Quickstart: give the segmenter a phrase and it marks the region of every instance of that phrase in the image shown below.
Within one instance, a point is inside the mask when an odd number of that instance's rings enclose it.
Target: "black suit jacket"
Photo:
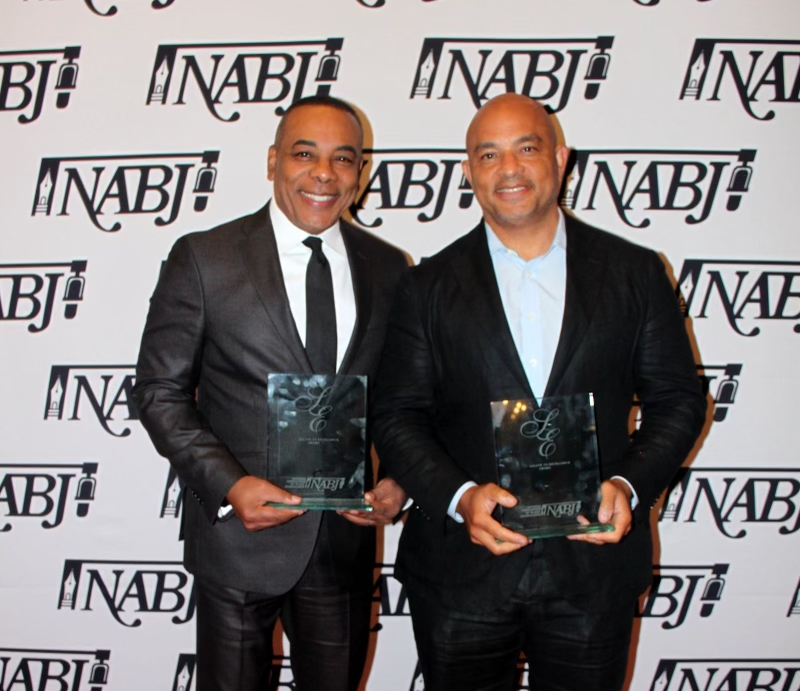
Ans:
[[[185,506],[185,565],[194,574],[238,589],[279,594],[290,589],[304,572],[319,530],[321,511],[311,511],[283,525],[249,534],[238,519],[220,522],[215,518],[226,493],[244,475],[266,476],[267,468],[267,375],[271,372],[312,372],[290,310],[267,205],[259,211],[208,231],[184,236],[174,246],[153,295],[141,345],[134,394],[141,420],[160,454],[167,457],[187,486]],[[354,332],[338,372],[374,377],[385,334],[388,311],[400,277],[407,267],[403,253],[343,221],[341,226],[353,280],[357,314]],[[336,544],[332,557],[343,566],[342,573],[369,580],[374,556],[374,533],[334,516]]]
[[[376,392],[374,436],[384,468],[416,501],[401,539],[396,572],[411,590],[457,609],[495,606],[509,597],[534,549],[544,555],[568,597],[601,597],[611,605],[627,597],[628,603],[650,583],[652,551],[648,512],[689,452],[703,424],[705,406],[682,316],[662,263],[653,252],[567,217],[567,280],[564,319],[551,373],[544,395],[594,392],[602,477],[621,475],[630,481],[639,496],[634,529],[620,544],[600,547],[559,538],[536,541],[533,546],[499,558],[470,542],[465,526],[447,517],[447,508],[457,489],[466,481],[498,482],[489,402],[496,400],[530,398],[532,394],[503,311],[483,223],[434,257],[411,270],[401,285],[391,319]],[[634,394],[641,400],[643,421],[632,442],[629,437],[628,421]]]

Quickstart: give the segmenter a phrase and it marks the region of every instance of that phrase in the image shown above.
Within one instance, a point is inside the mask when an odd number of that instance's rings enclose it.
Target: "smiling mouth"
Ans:
[[[511,194],[523,191],[529,188],[527,185],[521,185],[517,186],[497,188],[497,193],[504,194]]]
[[[300,194],[311,201],[317,203],[327,203],[331,202],[337,198],[337,195],[329,194],[316,194],[308,192],[302,191],[301,190]]]

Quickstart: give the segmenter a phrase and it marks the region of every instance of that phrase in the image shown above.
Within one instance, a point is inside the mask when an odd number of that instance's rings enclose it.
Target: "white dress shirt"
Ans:
[[[294,226],[273,200],[269,203],[269,211],[278,251],[278,256],[291,312],[301,340],[304,346],[306,338],[306,270],[312,251],[302,242],[310,234]],[[322,250],[329,262],[332,276],[337,334],[337,371],[340,366],[352,336],[356,318],[355,298],[350,268],[339,222],[317,235],[322,241]],[[218,520],[231,515],[232,507],[226,501],[218,511]]]
[[[302,242],[310,235],[293,225],[273,200],[268,206],[278,251],[278,256],[291,311],[301,340],[305,347],[306,331],[306,270],[312,251]],[[356,307],[350,267],[339,221],[316,236],[322,240],[322,250],[330,265],[332,277],[337,331],[337,371],[340,366],[352,336],[356,318]]]

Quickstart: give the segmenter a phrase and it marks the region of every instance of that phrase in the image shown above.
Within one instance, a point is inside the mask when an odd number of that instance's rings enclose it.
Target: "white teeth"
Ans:
[[[498,189],[499,192],[504,193],[512,193],[520,191],[524,189],[524,186],[517,186],[519,187],[503,188]]]
[[[306,192],[300,192],[305,196],[316,202],[326,202],[330,201],[335,198],[335,195],[322,195],[314,194]]]

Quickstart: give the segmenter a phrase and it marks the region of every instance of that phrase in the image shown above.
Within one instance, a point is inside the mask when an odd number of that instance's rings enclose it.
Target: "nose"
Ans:
[[[509,151],[500,153],[499,168],[500,173],[504,175],[509,176],[516,174],[520,169],[520,163],[515,151]]]
[[[331,165],[331,161],[321,156],[315,163],[311,171],[312,177],[321,182],[328,182],[334,180],[336,176],[335,168]]]

